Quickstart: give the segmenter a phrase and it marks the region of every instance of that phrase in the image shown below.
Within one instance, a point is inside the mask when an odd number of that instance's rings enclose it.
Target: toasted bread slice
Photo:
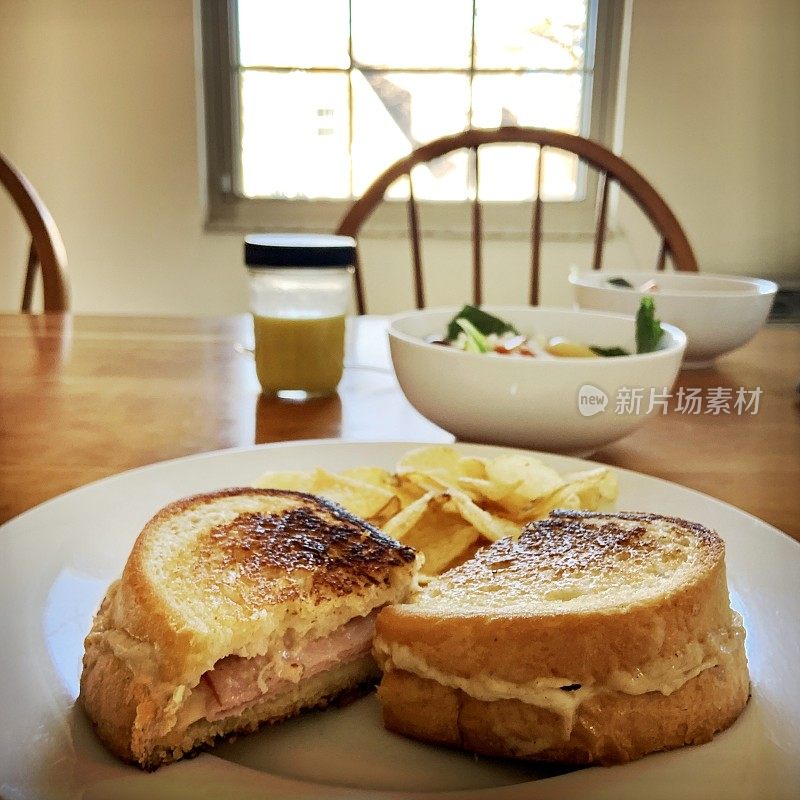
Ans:
[[[327,704],[339,694],[377,676],[374,661],[358,652],[347,653],[348,660],[304,681],[304,667],[280,663],[280,654],[307,642],[319,649],[352,621],[368,619],[379,606],[401,600],[408,591],[417,567],[416,554],[334,504],[313,496],[289,491],[246,488],[190,497],[167,506],[148,522],[136,541],[119,581],[111,586],[87,638],[81,686],[81,699],[101,738],[119,756],[148,768],[173,760],[216,737],[280,719],[303,708]],[[207,680],[225,659],[259,664],[251,680],[269,684],[272,670],[279,668],[283,689],[230,710],[205,715],[201,700],[209,698],[220,704],[216,684]]]
[[[580,763],[611,763],[639,757],[650,751],[703,741],[732,722],[745,705],[750,692],[740,619],[730,610],[725,573],[723,542],[715,532],[695,523],[659,515],[630,513],[609,514],[563,511],[528,526],[518,540],[504,539],[429,584],[412,602],[384,609],[378,616],[374,649],[385,674],[379,694],[388,728],[411,736],[489,754]]]

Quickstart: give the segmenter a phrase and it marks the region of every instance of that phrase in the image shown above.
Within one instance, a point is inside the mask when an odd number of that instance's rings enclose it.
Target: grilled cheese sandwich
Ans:
[[[330,702],[380,676],[370,650],[377,610],[406,596],[417,571],[417,554],[331,503],[302,493],[262,489],[234,489],[180,500],[159,512],[139,535],[120,579],[110,587],[86,640],[80,699],[103,742],[120,757],[149,769],[174,760],[222,736],[245,731]]]
[[[400,733],[485,754],[576,763],[613,763],[635,759],[651,751],[705,741],[735,720],[747,701],[749,690],[742,619],[730,609],[724,567],[724,546],[718,535],[697,524],[657,515],[556,512],[548,519],[529,525],[518,541],[502,540],[429,584],[412,601],[380,612],[373,650],[385,673],[379,692],[387,727]]]

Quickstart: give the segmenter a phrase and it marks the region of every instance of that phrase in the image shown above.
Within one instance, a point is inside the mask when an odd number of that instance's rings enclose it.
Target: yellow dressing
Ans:
[[[298,390],[320,395],[332,393],[341,379],[343,370],[345,315],[312,318],[290,317],[274,317],[254,315],[255,351],[257,376],[264,392],[270,394],[283,390]]]

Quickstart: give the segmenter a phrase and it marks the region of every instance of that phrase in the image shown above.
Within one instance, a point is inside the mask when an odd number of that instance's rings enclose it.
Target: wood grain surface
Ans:
[[[383,319],[374,316],[350,320],[345,375],[336,396],[300,403],[261,397],[251,354],[246,349],[253,337],[249,316],[214,318],[110,317],[0,314],[0,522],[76,486],[134,467],[198,452],[283,440],[339,437],[367,440],[450,441],[452,437],[420,416],[406,401],[391,371]],[[714,368],[682,372],[676,387],[716,388],[762,388],[758,414],[682,414],[673,410],[651,420],[631,436],[594,454],[593,459],[677,482],[733,504],[800,539],[800,409],[796,387],[800,378],[800,326],[774,326],[764,329],[748,346],[719,360]]]

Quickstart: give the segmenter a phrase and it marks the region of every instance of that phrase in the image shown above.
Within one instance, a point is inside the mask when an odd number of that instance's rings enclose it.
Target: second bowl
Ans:
[[[716,358],[747,343],[765,323],[778,288],[774,282],[763,279],[695,273],[616,271],[608,269],[601,271],[582,271],[573,273],[569,278],[577,305],[582,309],[620,313],[635,313],[643,296],[649,294],[654,298],[657,317],[677,326],[687,334],[686,367],[697,368],[708,366]],[[614,278],[623,278],[634,288],[621,287],[608,282]],[[655,282],[656,290],[641,288]]]

